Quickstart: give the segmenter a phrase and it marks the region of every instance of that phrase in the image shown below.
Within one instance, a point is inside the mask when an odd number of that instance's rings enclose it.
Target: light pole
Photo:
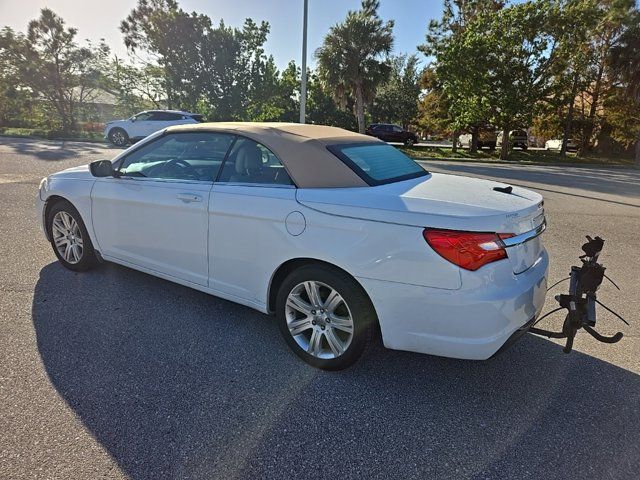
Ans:
[[[305,123],[306,111],[307,83],[307,69],[306,65],[307,47],[307,32],[308,10],[308,0],[304,0],[303,25],[302,57],[301,68],[301,82],[300,105],[300,118],[299,123],[303,124]]]

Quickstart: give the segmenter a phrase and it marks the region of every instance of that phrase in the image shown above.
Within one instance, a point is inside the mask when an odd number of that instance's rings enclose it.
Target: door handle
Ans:
[[[201,202],[202,200],[202,196],[190,193],[179,193],[177,196],[178,199],[186,203]]]

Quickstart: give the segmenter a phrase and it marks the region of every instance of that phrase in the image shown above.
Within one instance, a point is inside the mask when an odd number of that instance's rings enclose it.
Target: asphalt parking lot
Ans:
[[[637,479],[640,468],[640,295],[637,290],[640,267],[640,170],[496,164],[428,162],[428,170],[495,178],[536,189],[544,195],[549,227],[544,237],[551,256],[550,282],[561,279],[576,261],[585,234],[600,234],[606,241],[602,260],[610,276],[624,289],[619,293],[604,285],[599,298],[630,321],[630,328],[603,312],[599,326],[607,334],[621,329],[626,337],[615,346],[601,345],[585,334],[577,336],[574,353],[565,355],[558,343],[528,335],[501,356],[482,362],[461,361],[376,348],[352,368],[337,374],[313,370],[290,353],[271,318],[256,311],[122,267],[108,264],[83,275],[63,270],[39,230],[33,202],[40,179],[51,172],[115,155],[117,150],[94,144],[26,141],[0,138],[0,479],[318,478]],[[554,304],[550,294],[546,311]]]

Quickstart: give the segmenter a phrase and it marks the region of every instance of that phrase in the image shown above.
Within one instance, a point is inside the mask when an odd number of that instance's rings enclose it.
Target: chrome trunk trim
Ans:
[[[502,239],[502,244],[503,242],[505,248],[516,246],[527,242],[535,238],[544,232],[546,228],[546,218],[540,225],[534,229],[515,236],[513,237]]]

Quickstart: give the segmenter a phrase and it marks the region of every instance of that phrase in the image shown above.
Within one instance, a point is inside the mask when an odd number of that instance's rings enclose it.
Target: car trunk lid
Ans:
[[[468,231],[522,234],[538,228],[544,220],[543,200],[541,195],[532,191],[498,182],[461,176],[431,173],[425,176],[410,180],[377,186],[350,188],[320,188],[298,189],[297,200],[303,205],[325,213],[368,220],[421,227]],[[537,262],[543,247],[539,236],[523,244],[507,247],[507,253],[515,274],[521,273]]]

